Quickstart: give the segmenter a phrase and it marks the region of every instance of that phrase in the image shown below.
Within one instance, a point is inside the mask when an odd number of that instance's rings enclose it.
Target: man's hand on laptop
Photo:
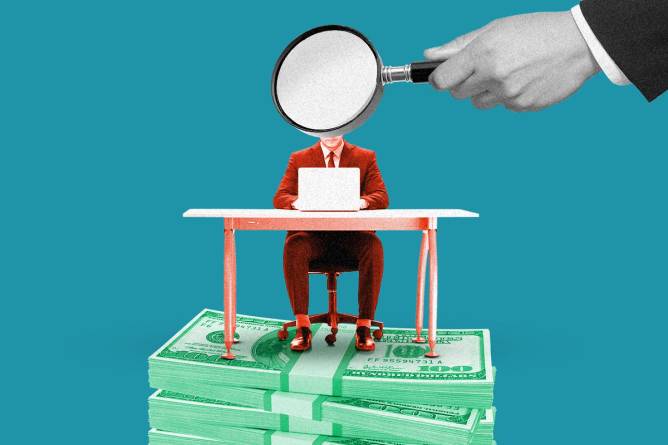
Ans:
[[[296,200],[292,202],[291,207],[294,209],[299,210],[299,204],[300,206],[299,199],[298,197]]]

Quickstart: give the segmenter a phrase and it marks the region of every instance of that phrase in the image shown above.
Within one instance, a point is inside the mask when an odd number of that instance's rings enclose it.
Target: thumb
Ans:
[[[463,49],[472,41],[489,27],[489,24],[484,27],[480,28],[458,37],[451,41],[440,46],[429,48],[424,51],[424,57],[428,60],[444,60],[449,58],[461,51]]]

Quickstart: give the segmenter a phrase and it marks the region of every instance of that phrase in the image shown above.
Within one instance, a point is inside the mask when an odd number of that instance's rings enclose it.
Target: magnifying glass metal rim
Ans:
[[[356,30],[346,26],[333,24],[321,26],[308,30],[297,37],[286,47],[280,55],[276,63],[272,74],[271,83],[271,93],[273,102],[283,119],[291,125],[308,134],[315,136],[331,136],[340,135],[348,133],[362,124],[367,119],[359,117],[364,115],[373,113],[383,93],[383,83],[381,80],[381,72],[383,65],[379,55],[372,44],[363,34]],[[337,127],[325,129],[314,129],[303,126],[291,119],[285,112],[278,101],[276,89],[278,75],[283,63],[290,52],[300,43],[311,36],[326,31],[342,31],[351,33],[363,40],[372,52],[376,60],[376,81],[377,87],[373,95],[363,109],[353,118],[346,123]]]

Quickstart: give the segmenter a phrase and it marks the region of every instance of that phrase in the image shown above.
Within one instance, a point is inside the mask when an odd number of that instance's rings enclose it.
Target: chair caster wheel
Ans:
[[[288,331],[286,330],[279,330],[277,334],[279,340],[283,341],[287,339],[288,337]]]
[[[325,337],[325,342],[326,340],[327,344],[331,346],[332,345],[336,342],[336,335],[334,334],[329,334]]]
[[[381,329],[375,329],[377,330],[373,331],[373,337],[377,340],[378,340],[382,339],[383,335],[383,330]]]

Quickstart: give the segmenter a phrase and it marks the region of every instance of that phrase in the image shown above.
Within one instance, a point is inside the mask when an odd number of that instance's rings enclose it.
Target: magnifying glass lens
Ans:
[[[307,129],[317,131],[332,130],[343,126],[355,119],[367,106],[372,99],[376,90],[379,67],[379,63],[373,51],[363,39],[350,32],[339,30],[330,30],[313,34],[296,44],[285,57],[277,73],[275,87],[276,100],[285,115],[298,125]]]

